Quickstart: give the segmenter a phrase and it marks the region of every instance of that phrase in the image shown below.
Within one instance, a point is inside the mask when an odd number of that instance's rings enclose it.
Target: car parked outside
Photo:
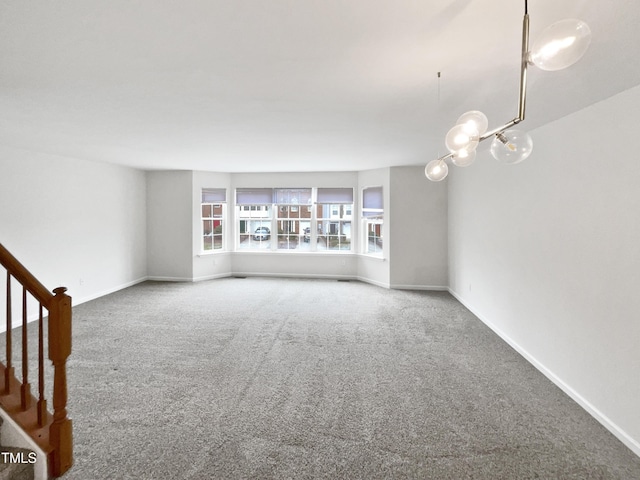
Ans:
[[[267,240],[270,238],[270,229],[267,227],[261,226],[263,227],[258,227],[255,231],[253,237],[253,239],[258,241]]]

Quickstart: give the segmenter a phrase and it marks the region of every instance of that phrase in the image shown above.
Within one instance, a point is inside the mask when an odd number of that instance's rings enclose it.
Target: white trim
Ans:
[[[374,285],[380,287],[388,289],[390,289],[390,285],[389,283],[381,282],[375,280],[360,276],[359,275],[356,279],[362,282]]]
[[[373,260],[382,262],[388,260],[382,255],[377,254],[361,253],[357,253],[356,255],[361,258]]]
[[[192,282],[194,281],[192,277],[175,277],[155,276],[148,276],[145,280],[154,281],[179,282]]]
[[[244,250],[236,250],[229,253],[233,256],[241,255],[274,256],[291,255],[296,257],[305,256],[318,258],[322,256],[349,256],[356,257],[361,255],[352,251],[342,250],[325,250],[311,251],[289,250],[282,249],[280,250],[269,250],[248,249]]]
[[[132,286],[144,282],[149,278],[146,276],[137,279],[102,291],[79,299],[71,295],[72,301],[72,305],[74,306],[90,301],[115,292]],[[66,294],[69,294],[68,290]]]
[[[633,452],[640,457],[640,443],[632,437],[594,406],[586,399],[534,357],[488,320],[478,313],[456,292],[449,288],[448,291],[452,295],[495,333],[530,363],[563,391],[615,436]]]
[[[227,276],[236,277],[265,277],[290,278],[313,279],[358,280],[360,279],[352,275],[319,274],[284,273],[275,273],[253,272],[245,272],[233,271]]]
[[[12,318],[12,324],[11,329],[13,330],[22,326],[22,313],[16,318]],[[39,319],[39,312],[34,314],[28,315],[27,320],[27,324],[35,321]],[[0,325],[0,334],[6,332],[6,314],[4,320]],[[45,318],[49,315],[46,309],[43,309],[43,318]]]
[[[202,251],[199,253],[195,254],[195,257],[205,257],[223,255],[227,255],[231,253],[231,251],[222,249],[217,249],[219,250],[206,251]]]
[[[433,285],[413,285],[395,284],[391,284],[390,287],[391,289],[404,290],[413,290],[436,291],[449,291],[449,287],[445,286]]]
[[[197,282],[216,279],[223,278],[225,278],[233,276],[233,272],[226,272],[224,273],[216,274],[200,276],[201,277],[195,277],[190,281],[194,282]]]
[[[89,296],[78,299],[74,296],[70,295],[72,299],[72,306],[74,307],[78,305],[101,297],[146,281],[150,278],[145,276],[127,283],[93,294]],[[12,319],[12,329],[19,328],[22,324],[22,314],[21,314]],[[31,323],[39,319],[39,312],[35,312],[27,315],[27,323]],[[6,330],[6,323],[2,322],[0,325],[0,333],[4,333]],[[43,307],[43,318],[48,317],[48,311]],[[69,294],[68,290],[66,294]]]

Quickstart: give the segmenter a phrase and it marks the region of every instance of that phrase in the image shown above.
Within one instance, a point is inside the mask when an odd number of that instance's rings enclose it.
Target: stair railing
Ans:
[[[6,364],[0,363],[0,406],[35,442],[47,455],[49,475],[53,477],[61,476],[71,467],[73,460],[72,420],[67,416],[67,393],[66,362],[71,352],[71,297],[66,294],[66,287],[55,288],[52,293],[43,286],[4,246],[0,243],[0,262],[6,270]],[[27,292],[39,303],[38,316],[38,399],[32,395],[29,376]],[[22,286],[21,364],[22,368],[21,380],[16,378],[13,365],[12,324],[12,278]],[[44,342],[44,310],[48,310],[48,355],[53,365],[53,415],[48,412],[45,393]]]

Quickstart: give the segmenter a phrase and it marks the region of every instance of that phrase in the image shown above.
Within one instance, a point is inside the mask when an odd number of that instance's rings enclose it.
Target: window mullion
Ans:
[[[317,251],[317,221],[318,223],[317,214],[317,198],[318,190],[316,186],[312,190],[311,215],[309,238],[310,245],[310,249],[313,253]]]
[[[277,204],[273,203],[271,206],[272,215],[271,222],[270,251],[276,251],[278,246],[279,237],[278,226],[279,208]]]

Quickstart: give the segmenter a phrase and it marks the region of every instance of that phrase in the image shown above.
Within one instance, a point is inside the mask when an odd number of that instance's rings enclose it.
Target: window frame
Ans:
[[[300,207],[312,205],[314,196],[314,187],[292,187],[290,188],[274,188],[273,201],[274,201],[273,208],[276,213],[274,217],[275,225],[275,229],[277,236],[273,250],[289,252],[307,252],[311,250],[311,244],[307,250],[304,240],[304,229],[303,224],[309,223],[309,228],[313,226],[312,212]],[[309,217],[304,215],[309,212]]]
[[[235,189],[234,220],[234,235],[235,251],[257,253],[274,252],[300,254],[309,253],[332,254],[353,254],[357,244],[353,239],[359,227],[355,217],[355,187],[299,187],[267,188],[243,188],[239,187]],[[243,212],[259,210],[265,208],[270,209],[270,216],[264,218],[264,224],[269,223],[271,244],[266,248],[241,247],[245,242],[244,236],[252,234],[253,226],[250,226],[250,232],[241,231],[242,221],[251,221],[251,215],[243,216]],[[349,235],[348,248],[318,248],[318,228],[330,219],[340,224],[339,230],[344,230],[344,225],[348,225]],[[331,218],[331,212],[328,212],[329,217],[318,216],[319,205],[338,206],[338,213],[341,218],[335,219]],[[293,228],[295,233],[280,231],[280,227],[287,221],[297,223],[297,228]],[[286,235],[287,245],[279,245]],[[263,203],[248,203],[260,199]],[[298,192],[299,196],[294,196],[292,192]],[[309,227],[309,235],[304,231]],[[295,235],[295,239],[291,239],[291,235]],[[292,240],[297,242],[292,246]],[[267,202],[268,197],[272,202]]]
[[[272,244],[274,234],[273,219],[273,204],[255,204],[247,205],[243,204],[241,205],[236,205],[236,219],[235,224],[236,228],[235,237],[236,246],[235,250],[242,252],[261,252],[270,251],[274,248]],[[249,228],[244,231],[241,229],[243,222],[247,223]],[[247,212],[249,216],[242,216],[241,212]],[[248,246],[242,247],[241,245],[248,242]],[[268,232],[264,232],[262,228],[268,228]]]
[[[353,237],[354,231],[353,210],[355,205],[354,198],[354,189],[350,187],[332,188],[325,188],[319,187],[318,191],[315,211],[316,213],[316,233],[324,237],[325,246],[321,249],[318,248],[320,242],[316,242],[316,249],[321,252],[336,253],[353,253],[354,249],[354,244]],[[330,247],[330,244],[337,239],[337,248]],[[343,245],[348,245],[348,248],[343,248]],[[333,231],[335,226],[337,233]],[[342,240],[344,236],[345,241]]]
[[[200,238],[199,245],[201,254],[214,254],[227,251],[227,213],[226,188],[201,188],[200,213]],[[211,222],[212,226],[210,233],[206,233],[205,222]],[[210,207],[210,215],[206,217],[205,212],[206,207]],[[207,238],[211,239],[211,248],[206,248],[207,244]],[[215,248],[216,243],[215,238],[220,238],[219,248]],[[218,205],[220,209],[220,214],[214,213]],[[220,230],[219,233],[214,233],[219,226]]]
[[[362,235],[361,233],[362,253],[365,255],[380,257],[384,256],[384,238],[383,234],[384,228],[384,192],[382,186],[371,186],[362,188],[361,201],[362,199],[361,216]],[[373,238],[373,244],[374,250],[371,252],[371,238]],[[369,234],[374,231],[374,235]]]

